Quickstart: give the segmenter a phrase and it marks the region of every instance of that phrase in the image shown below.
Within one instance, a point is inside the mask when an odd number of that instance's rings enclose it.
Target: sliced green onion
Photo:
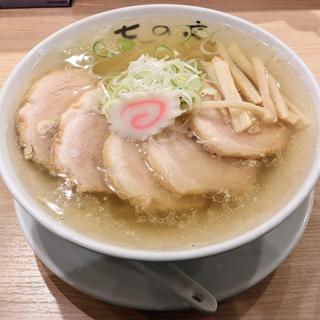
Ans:
[[[192,28],[190,26],[184,25],[177,25],[178,28],[184,29],[184,34],[186,38],[187,39],[185,39],[181,42],[179,43],[182,44],[183,44],[189,40],[190,40],[190,39],[192,36]],[[186,32],[186,36],[185,34]]]
[[[173,50],[167,46],[165,45],[160,45],[156,47],[154,51],[154,54],[157,59],[161,59],[165,60],[169,59],[173,59],[175,58],[175,54]]]
[[[194,35],[199,38],[202,39],[207,39],[209,35],[207,31],[204,29],[196,29],[192,31],[193,35]]]
[[[201,92],[203,85],[202,87],[202,82],[199,78],[199,77],[194,75],[194,76],[189,78],[187,82],[186,80],[186,87],[193,91]]]
[[[100,83],[105,87],[106,92],[102,91],[103,97],[104,110],[109,110],[114,103],[119,100],[122,95],[132,92],[159,90],[161,89],[176,91],[179,93],[179,97],[182,104],[186,104],[188,111],[192,109],[194,104],[198,104],[201,99],[203,86],[201,77],[202,73],[198,68],[196,61],[183,61],[177,58],[168,60],[160,59],[146,55],[142,55],[136,60],[132,59],[126,70],[113,77],[112,80],[108,78]],[[118,55],[111,58],[104,59],[99,66],[98,70],[94,70],[97,75],[98,71],[101,75],[107,70],[117,65],[115,59],[122,56]],[[168,53],[168,48],[162,48],[157,51]]]
[[[211,36],[207,39],[203,40],[200,45],[200,49],[202,53],[206,55],[210,55],[212,56],[217,54],[218,52],[217,48],[216,47],[216,40],[213,39],[213,34],[211,34]],[[211,51],[209,48],[207,47],[211,47]]]
[[[118,40],[118,44],[121,51],[121,52],[125,53],[129,52],[134,49],[134,48],[136,44],[135,42],[129,39],[123,38],[119,38]]]
[[[188,91],[188,92],[192,100],[192,104],[194,109],[199,108],[199,107],[201,104],[201,96],[196,92],[189,90]]]
[[[94,43],[92,49],[94,53],[96,56],[105,58],[110,57],[113,55],[118,54],[118,52],[114,50],[113,50],[109,47],[107,42],[103,39],[101,40],[99,40]]]
[[[180,69],[174,64],[172,65],[172,69],[174,73],[178,73]]]

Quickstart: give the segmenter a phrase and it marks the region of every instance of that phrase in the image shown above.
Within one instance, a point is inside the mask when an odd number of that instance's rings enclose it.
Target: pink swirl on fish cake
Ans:
[[[155,98],[151,99],[144,99],[138,100],[134,102],[129,103],[123,107],[120,114],[123,119],[126,113],[129,109],[136,109],[139,111],[140,107],[145,105],[149,105],[151,109],[152,108],[155,108],[151,105],[158,106],[159,110],[158,114],[156,116],[153,120],[148,123],[144,124],[140,124],[138,123],[142,120],[140,119],[148,118],[149,113],[145,112],[139,114],[135,114],[130,120],[130,123],[132,127],[138,130],[149,128],[156,124],[159,120],[161,120],[164,115],[167,108],[165,101],[158,99]]]
[[[109,116],[109,120],[111,124],[111,130],[123,137],[138,140],[143,140],[159,132],[164,128],[172,124],[173,124],[175,118],[181,114],[180,102],[178,93],[168,90],[161,90],[163,91],[151,92],[139,92],[129,93],[121,97],[118,102],[112,106]]]

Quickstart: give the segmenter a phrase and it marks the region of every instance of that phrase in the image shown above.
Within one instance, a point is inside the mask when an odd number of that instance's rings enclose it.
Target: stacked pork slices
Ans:
[[[18,113],[17,121],[18,133],[25,157],[47,168],[51,174],[62,176],[72,183],[78,192],[116,193],[121,199],[128,200],[133,206],[147,210],[152,208],[176,211],[201,207],[208,203],[208,195],[227,191],[232,194],[241,195],[250,191],[256,181],[256,169],[252,160],[275,154],[285,147],[288,137],[288,128],[278,123],[260,124],[258,130],[253,127],[251,112],[235,109],[205,107],[205,103],[212,104],[213,100],[221,101],[221,93],[226,100],[229,95],[233,95],[230,99],[235,102],[242,99],[236,88],[234,92],[224,88],[224,79],[219,79],[222,70],[225,66],[216,60],[214,80],[220,83],[220,96],[203,97],[204,108],[184,116],[185,121],[182,126],[178,119],[174,125],[143,141],[135,141],[124,139],[110,131],[106,116],[100,113],[101,107],[94,80],[87,72],[79,70],[58,70],[50,73],[38,80],[31,89]],[[254,91],[252,99],[258,104],[261,98],[260,93]],[[208,70],[209,77],[212,71]]]

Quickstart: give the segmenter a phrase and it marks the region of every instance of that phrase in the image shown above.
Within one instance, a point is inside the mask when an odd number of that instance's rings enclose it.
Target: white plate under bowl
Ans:
[[[110,303],[138,309],[151,310],[173,310],[189,308],[188,304],[176,295],[168,288],[152,279],[147,277],[133,266],[129,261],[102,255],[85,249],[59,237],[43,227],[20,207],[16,202],[15,207],[19,221],[25,236],[35,254],[51,271],[68,284],[91,296]],[[312,209],[314,193],[311,193],[289,218],[268,234],[246,245],[231,251],[211,257],[193,260],[177,262],[177,265],[216,296],[219,301],[240,293],[260,281],[272,272],[290,253],[301,237],[309,219]]]

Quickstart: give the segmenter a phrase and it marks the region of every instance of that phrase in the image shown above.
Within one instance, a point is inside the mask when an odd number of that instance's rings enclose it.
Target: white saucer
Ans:
[[[138,309],[153,310],[173,310],[189,308],[189,305],[160,283],[148,278],[127,261],[98,254],[78,246],[55,235],[43,227],[25,212],[19,205],[15,203],[16,213],[25,236],[36,255],[51,271],[68,284],[91,296],[110,303]],[[229,252],[207,258],[176,263],[178,266],[213,293],[220,301],[247,289],[263,279],[275,269],[290,253],[302,235],[312,210],[314,192],[302,203],[288,219],[268,234],[247,245]]]

